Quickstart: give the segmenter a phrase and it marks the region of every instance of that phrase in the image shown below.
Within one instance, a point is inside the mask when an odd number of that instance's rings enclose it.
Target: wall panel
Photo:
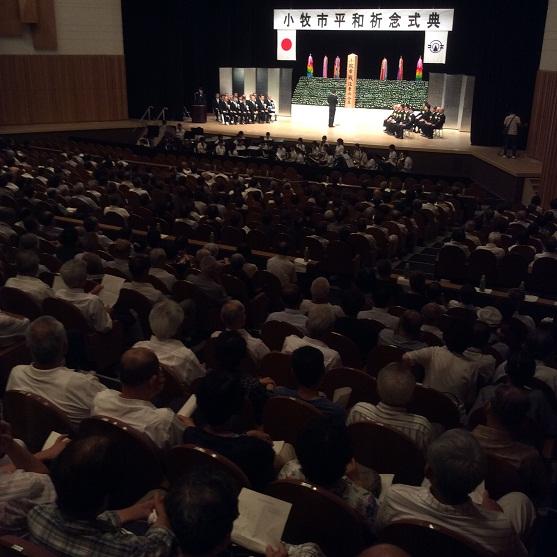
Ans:
[[[59,55],[44,55],[16,56],[6,55],[0,57],[0,83],[2,83],[2,95],[0,95],[0,125],[64,122],[120,120],[128,117],[127,108],[124,56],[82,55],[73,56]]]

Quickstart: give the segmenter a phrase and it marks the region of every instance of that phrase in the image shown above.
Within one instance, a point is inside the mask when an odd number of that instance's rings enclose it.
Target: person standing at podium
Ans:
[[[329,108],[329,118],[328,127],[334,127],[334,120],[337,106],[338,102],[338,97],[335,93],[331,91],[328,96],[327,100]]]
[[[194,105],[206,105],[206,98],[203,90],[200,86],[194,93]]]

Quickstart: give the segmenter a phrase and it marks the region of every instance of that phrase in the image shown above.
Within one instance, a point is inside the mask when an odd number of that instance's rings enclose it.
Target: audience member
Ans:
[[[343,317],[344,313],[341,307],[330,303],[330,285],[328,280],[323,277],[318,277],[312,282],[310,290],[311,294],[311,300],[304,299],[299,308],[307,315],[313,307],[323,305],[330,307],[333,310],[335,317]]]
[[[16,262],[17,274],[6,281],[5,286],[25,292],[41,306],[43,301],[47,298],[55,296],[52,289],[45,283],[37,277],[39,266],[39,257],[35,252],[29,251],[19,251],[16,256]]]
[[[307,316],[300,310],[300,306],[302,299],[301,291],[297,285],[290,284],[282,288],[282,300],[285,306],[284,310],[270,313],[266,321],[280,321],[288,323],[298,329],[305,334],[306,332]]]
[[[131,276],[131,281],[125,282],[122,288],[133,290],[142,295],[152,304],[155,304],[164,300],[165,298],[162,292],[153,287],[149,280],[149,273],[150,265],[149,258],[144,255],[136,255],[129,261],[129,269]]]
[[[296,283],[297,280],[295,266],[291,259],[288,255],[289,247],[286,242],[280,242],[277,248],[277,254],[270,258],[267,262],[267,270],[279,279],[283,288],[289,284]]]
[[[371,319],[380,323],[389,329],[393,330],[397,328],[399,322],[399,318],[389,313],[389,308],[391,300],[390,290],[383,288],[378,288],[374,290],[373,299],[373,305],[372,309],[360,311],[357,316],[360,319]]]
[[[384,328],[379,334],[378,344],[383,345],[394,346],[406,352],[413,350],[418,350],[427,347],[425,343],[419,340],[422,323],[421,315],[416,311],[410,310],[406,310],[402,315],[395,330]]]

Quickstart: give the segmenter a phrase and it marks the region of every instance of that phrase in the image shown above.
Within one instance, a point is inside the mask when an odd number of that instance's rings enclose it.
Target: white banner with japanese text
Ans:
[[[426,63],[445,64],[446,60],[448,32],[436,32],[426,31],[425,35],[424,52],[423,62]]]
[[[368,31],[451,31],[453,27],[454,9],[317,9],[301,10],[275,9],[274,14],[274,29],[311,30],[334,30],[347,31],[351,30]]]

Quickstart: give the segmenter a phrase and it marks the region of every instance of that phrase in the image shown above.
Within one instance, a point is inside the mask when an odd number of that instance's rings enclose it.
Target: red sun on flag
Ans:
[[[292,47],[292,41],[288,38],[284,38],[281,43],[281,46],[283,50],[287,51],[291,49]]]
[[[289,60],[293,61],[296,60],[296,30],[287,29],[282,31],[280,28],[277,32],[277,60]]]

